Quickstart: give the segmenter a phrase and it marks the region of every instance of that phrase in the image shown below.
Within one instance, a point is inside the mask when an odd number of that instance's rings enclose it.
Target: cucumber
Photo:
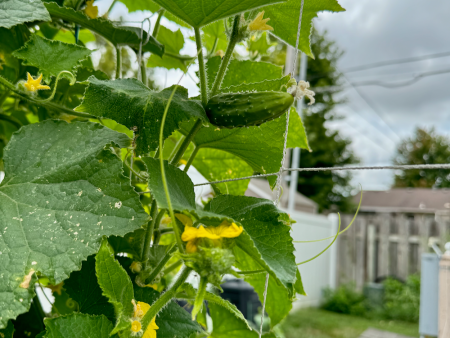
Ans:
[[[217,95],[211,98],[205,108],[208,117],[212,124],[221,128],[232,128],[254,126],[258,126],[266,122],[274,119],[280,116],[290,108],[294,101],[294,97],[290,93],[282,92],[268,91],[266,92],[230,93]]]

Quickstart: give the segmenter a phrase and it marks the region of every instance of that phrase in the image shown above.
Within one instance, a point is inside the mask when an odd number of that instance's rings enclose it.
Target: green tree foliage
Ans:
[[[304,110],[303,120],[312,152],[301,151],[301,167],[327,167],[340,166],[357,163],[358,160],[350,148],[351,141],[345,138],[336,130],[331,129],[327,126],[327,122],[336,120],[340,118],[336,112],[336,106],[343,102],[337,98],[338,92],[334,91],[322,91],[318,90],[315,97],[316,101],[314,106]],[[350,195],[351,188],[350,183],[352,176],[351,172],[303,172],[299,174],[298,191],[318,203],[320,211],[335,209],[342,211],[349,211],[352,206]],[[341,85],[341,76],[336,67],[338,60],[343,55],[334,42],[327,38],[326,33],[322,34],[314,30],[311,39],[311,47],[316,59],[308,59],[307,78],[312,88],[320,89],[320,87],[337,86]]]
[[[397,165],[437,164],[441,164],[450,163],[450,139],[437,133],[434,129],[417,128],[412,137],[408,137],[401,141],[398,147],[393,162]],[[401,171],[395,175],[395,180],[394,187],[445,188],[450,187],[450,170],[439,169],[437,170],[413,170]]]

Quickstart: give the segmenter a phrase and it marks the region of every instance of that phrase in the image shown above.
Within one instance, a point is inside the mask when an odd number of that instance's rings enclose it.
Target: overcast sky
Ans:
[[[320,31],[327,30],[329,35],[345,53],[338,66],[344,71],[350,67],[377,62],[425,55],[450,51],[450,22],[448,18],[450,11],[450,1],[446,0],[423,1],[415,0],[340,0],[339,2],[348,11],[341,13],[320,13],[319,18],[315,19],[315,25]],[[348,102],[338,108],[338,112],[346,117],[344,121],[331,125],[353,140],[352,146],[364,165],[381,165],[390,164],[395,152],[396,144],[401,137],[410,136],[416,126],[434,126],[441,133],[449,135],[450,129],[450,88],[448,84],[450,73],[422,78],[411,85],[398,88],[386,88],[378,86],[358,86],[359,91],[370,101],[374,108],[370,107],[358,93],[349,85],[345,92]],[[359,72],[352,72],[347,74],[349,81],[354,83],[364,81],[375,80],[387,83],[400,83],[407,81],[424,72],[450,70],[450,56],[417,62],[378,68]],[[354,184],[361,183],[364,190],[379,189],[388,189],[392,181],[393,173],[388,171],[355,172]],[[175,84],[181,75],[180,71],[168,71],[162,69],[155,72],[157,81],[161,86]],[[110,16],[115,20],[122,16],[130,20],[141,20],[149,14],[140,12],[128,14],[125,6],[118,2]],[[198,90],[193,80],[187,77],[182,80],[182,85],[188,88],[191,96],[196,95]],[[195,55],[195,47],[192,41],[187,40],[182,52]],[[111,0],[99,0],[100,13],[108,7]],[[175,30],[177,26],[164,19],[164,24]],[[191,70],[192,75],[196,69],[194,65]]]

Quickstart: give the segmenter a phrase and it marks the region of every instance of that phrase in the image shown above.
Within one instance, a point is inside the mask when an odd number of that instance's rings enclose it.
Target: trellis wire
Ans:
[[[281,187],[282,173],[284,172],[283,167],[285,160],[286,156],[287,140],[289,125],[290,113],[289,109],[286,114],[286,124],[284,136],[283,153],[281,163],[281,167],[277,175],[277,180],[275,188],[276,194],[274,204],[278,206],[281,196]],[[295,47],[296,53],[293,62],[292,72],[295,72],[298,55],[298,47],[300,36],[302,19],[304,0],[302,0],[300,8],[298,25],[296,41]],[[266,274],[265,287],[263,297],[263,303],[261,315],[261,320],[259,334],[259,338],[261,338],[263,329],[264,318],[266,301],[268,290],[269,277],[269,273]]]
[[[450,164],[426,164],[422,165],[401,165],[379,166],[355,166],[333,167],[302,168],[281,168],[281,172],[287,171],[291,171],[308,172],[313,171],[317,172],[326,171],[334,171],[357,170],[417,170],[422,169],[426,170],[431,169],[450,169]],[[201,186],[243,180],[255,178],[261,178],[273,176],[277,176],[279,172],[274,173],[255,175],[237,178],[227,179],[218,181],[206,182],[193,185],[195,186]]]

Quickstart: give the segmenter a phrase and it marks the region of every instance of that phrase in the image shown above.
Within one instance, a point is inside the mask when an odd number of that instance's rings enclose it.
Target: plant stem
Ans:
[[[170,163],[174,165],[177,165],[179,161],[180,161],[189,145],[194,138],[197,132],[201,129],[202,125],[202,120],[198,119],[186,137],[181,145],[172,161]]]
[[[238,42],[239,24],[240,20],[240,16],[236,15],[234,19],[232,31],[229,43],[225,54],[222,60],[222,62],[216,77],[210,94],[212,96],[216,95],[221,85],[224,78],[225,74],[236,44]]]
[[[179,140],[178,140],[173,149],[171,155],[170,153],[168,160],[170,164],[176,155],[179,149],[185,138],[184,134],[183,136],[182,134]]]
[[[198,55],[199,69],[200,80],[201,96],[201,101],[205,107],[208,101],[208,94],[207,79],[206,75],[205,64],[203,54],[203,49],[201,41],[201,36],[199,28],[194,28],[195,34],[196,43]]]
[[[121,49],[120,47],[116,47],[116,71],[115,78],[120,80],[122,72],[121,69],[122,64],[121,57]]]
[[[203,305],[204,295],[205,297],[206,291],[207,281],[207,277],[201,277],[196,297],[194,302],[194,306],[192,312],[192,320],[195,320],[196,316],[201,309]]]
[[[158,17],[153,30],[152,35],[156,40],[159,32],[160,24],[161,19],[165,12],[165,10],[163,9],[159,11]]]
[[[176,262],[169,266],[163,271],[164,275],[165,275],[172,271],[178,267],[182,265],[182,263],[183,263],[181,259],[177,261]]]
[[[158,230],[160,229],[159,228],[161,220],[166,212],[166,210],[165,209],[161,209],[156,219],[154,227],[154,238],[153,245],[158,245],[159,243],[160,238],[163,232]],[[172,228],[171,230],[173,230]]]
[[[187,162],[185,166],[184,171],[187,172],[192,163],[195,158],[197,154],[200,149],[200,146],[196,146],[193,151]]]
[[[151,241],[153,236],[154,226],[156,221],[158,210],[157,203],[155,199],[153,199],[151,206],[151,221],[148,223],[145,236],[143,249],[142,256],[142,262],[146,265],[148,260]]]
[[[10,90],[6,89],[5,88],[5,92],[0,96],[0,107],[2,106],[4,102],[7,98],[9,95]]]
[[[145,284],[149,284],[153,282],[153,281],[171,258],[173,253],[176,251],[176,245],[174,244],[166,253],[165,255],[157,265],[150,273],[148,276],[143,276],[143,281],[144,279]],[[146,282],[148,279],[148,283]]]
[[[148,86],[148,78],[147,76],[145,63],[143,58],[140,66],[141,70],[141,79],[142,83],[146,86]]]
[[[173,53],[169,51],[165,51],[164,55],[170,56],[174,58],[184,62],[187,61],[191,61],[195,59],[196,57],[197,56],[182,55],[175,53]]]
[[[164,189],[166,197],[167,204],[171,218],[175,221],[175,215],[172,206],[172,204],[168,187],[167,182],[165,170],[164,161],[161,153],[160,160],[160,164],[161,176]],[[159,138],[159,148],[162,149],[163,147],[163,139],[164,141],[163,133],[165,122],[167,115],[169,107],[177,89],[179,85],[175,85],[173,90],[166,104],[161,123]],[[181,234],[177,226],[173,226],[175,236],[180,253],[184,253],[184,248],[183,243],[181,239]]]
[[[185,266],[180,273],[177,279],[160,298],[153,303],[148,311],[144,316],[141,322],[144,333],[152,319],[156,316],[159,312],[171,299],[175,297],[178,288],[185,282],[189,275],[192,269]]]
[[[0,113],[0,120],[2,120],[8,122],[13,125],[18,129],[20,129],[22,125],[19,120],[18,120],[12,116],[7,115],[3,114]]]
[[[214,53],[217,47],[218,42],[218,38],[216,37],[214,41],[213,45],[209,54],[208,53],[208,57],[211,57]]]
[[[6,86],[7,88],[15,93],[22,98],[35,104],[46,108],[60,112],[89,119],[98,119],[98,117],[86,113],[80,112],[76,112],[71,109],[59,105],[51,102],[39,100],[31,97],[24,92],[18,89],[12,84],[4,78],[0,76],[0,83]]]

